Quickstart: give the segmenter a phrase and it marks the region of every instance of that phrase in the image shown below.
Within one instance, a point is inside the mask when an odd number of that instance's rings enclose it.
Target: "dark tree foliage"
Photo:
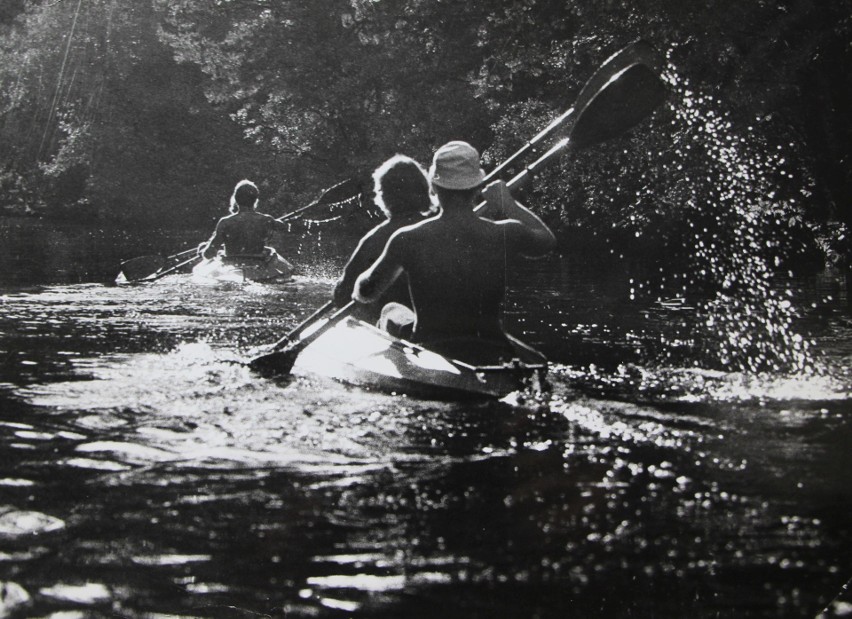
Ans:
[[[0,25],[8,24],[11,22],[23,11],[25,4],[25,0],[4,0],[0,5]]]
[[[673,95],[670,105],[627,137],[568,156],[537,179],[527,198],[559,230],[565,243],[646,253],[683,244],[691,219],[703,217],[689,205],[717,199],[710,187],[698,197],[693,178],[718,186],[725,183],[728,144],[733,134],[749,142],[749,165],[758,166],[771,198],[749,198],[765,219],[812,247],[820,238],[826,250],[833,220],[852,222],[850,163],[849,71],[852,0],[816,4],[813,0],[690,3],[677,0],[489,0],[64,0],[60,2],[10,2],[0,12],[1,186],[21,204],[53,213],[89,205],[98,215],[178,227],[206,223],[222,211],[229,190],[240,177],[254,177],[277,214],[307,202],[319,189],[352,175],[367,182],[371,168],[396,151],[427,161],[435,148],[448,139],[466,139],[482,150],[487,167],[496,165],[572,103],[584,82],[608,55],[641,36],[657,46],[669,58]],[[702,108],[698,117],[683,114],[688,104]],[[707,134],[710,125],[727,136]]]
[[[204,76],[196,67],[176,63],[170,49],[157,37],[160,18],[150,3],[113,0],[65,0],[61,2],[30,3],[0,42],[0,103],[3,117],[0,127],[0,185],[5,190],[0,207],[7,212],[35,211],[51,217],[73,218],[94,217],[157,225],[190,225],[213,220],[226,208],[230,188],[242,175],[259,173],[261,160],[268,166],[268,152],[245,143],[237,126],[207,102],[203,92]]]

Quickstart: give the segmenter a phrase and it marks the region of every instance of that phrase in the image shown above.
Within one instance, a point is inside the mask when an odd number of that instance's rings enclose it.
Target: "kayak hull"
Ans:
[[[416,344],[396,338],[377,328],[354,318],[349,317],[316,339],[298,356],[293,371],[315,373],[348,383],[392,393],[400,393],[437,399],[502,398],[510,393],[542,383],[548,366],[537,357],[534,362],[526,362],[519,359],[487,366],[475,366],[442,356]]]
[[[192,271],[193,279],[204,282],[225,282],[242,283],[246,281],[265,282],[280,281],[286,281],[291,278],[293,270],[291,264],[276,253],[269,257],[248,257],[224,258],[220,256],[210,259],[205,259],[194,267]]]

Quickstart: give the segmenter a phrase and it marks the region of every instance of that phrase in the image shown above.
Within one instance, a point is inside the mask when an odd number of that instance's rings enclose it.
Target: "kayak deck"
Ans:
[[[224,258],[217,256],[211,259],[205,259],[194,267],[192,271],[193,279],[203,282],[223,282],[242,283],[246,281],[266,282],[273,281],[285,281],[290,279],[293,271],[292,266],[276,253],[269,258],[260,257],[256,258],[250,257]]]
[[[524,362],[518,359],[489,366],[475,366],[445,357],[413,343],[396,338],[377,328],[354,318],[349,317],[319,337],[302,351],[295,363],[294,370],[312,372],[348,383],[391,392],[423,396],[435,399],[455,399],[475,397],[501,398],[543,379],[547,369],[546,361]]]

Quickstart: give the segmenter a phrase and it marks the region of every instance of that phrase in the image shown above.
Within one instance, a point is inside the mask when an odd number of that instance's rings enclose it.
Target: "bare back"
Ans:
[[[231,256],[264,255],[264,248],[272,232],[283,225],[269,215],[251,211],[245,211],[223,218],[218,222],[215,234],[211,242],[211,250],[215,251],[220,245],[224,245],[226,255]]]
[[[494,342],[497,348],[511,348],[509,339],[502,328],[502,313],[505,296],[507,267],[520,254],[533,257],[545,255],[555,246],[555,237],[541,219],[513,199],[505,183],[495,181],[482,190],[486,203],[497,211],[499,222],[480,217],[472,209],[473,194],[468,191],[439,195],[442,209],[439,215],[414,225],[402,228],[392,235],[379,259],[357,279],[353,296],[362,303],[374,302],[401,274],[406,274],[416,316],[412,338],[433,350],[467,360],[473,359],[470,350],[480,350]]]
[[[500,224],[475,217],[456,219],[438,217],[406,229],[399,237],[398,250],[399,264],[408,276],[412,300],[417,317],[413,338],[421,342],[458,337],[473,337],[485,339],[501,340],[505,338],[502,328],[502,308],[505,295],[507,262],[517,245],[515,235],[524,231],[504,223]]]

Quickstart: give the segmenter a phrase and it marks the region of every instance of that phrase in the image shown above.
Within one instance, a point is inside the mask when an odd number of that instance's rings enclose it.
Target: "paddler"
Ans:
[[[397,154],[381,164],[372,174],[375,202],[387,219],[365,235],[350,258],[334,290],[334,301],[337,306],[343,306],[351,299],[356,279],[363,272],[380,256],[389,237],[400,228],[422,221],[433,209],[427,173],[418,162],[408,156]],[[385,320],[380,320],[384,306],[394,303],[390,307],[402,312],[411,313],[411,300],[406,276],[401,276],[374,302],[361,305],[352,314],[360,319],[370,323],[378,322],[380,327],[385,328],[390,313],[386,314]]]
[[[502,326],[503,309],[506,293],[506,272],[508,264],[521,255],[533,257],[545,255],[556,246],[555,236],[541,219],[513,198],[506,184],[500,180],[490,183],[481,193],[487,204],[480,212],[473,212],[485,177],[478,151],[466,142],[452,141],[435,152],[428,179],[440,205],[439,215],[400,229],[391,236],[378,260],[357,279],[352,298],[362,303],[374,303],[403,274],[407,277],[414,310],[403,320],[397,320],[397,333],[440,353],[475,364],[485,364],[518,356],[518,344],[509,339]]]
[[[214,258],[223,248],[225,258],[248,258],[280,261],[277,265],[279,269],[283,266],[293,271],[293,265],[276,253],[275,249],[266,245],[273,231],[288,231],[288,225],[278,221],[271,216],[257,211],[259,191],[255,183],[249,180],[242,180],[236,184],[230,200],[230,215],[220,219],[210,240],[199,247],[199,253],[206,259]]]

